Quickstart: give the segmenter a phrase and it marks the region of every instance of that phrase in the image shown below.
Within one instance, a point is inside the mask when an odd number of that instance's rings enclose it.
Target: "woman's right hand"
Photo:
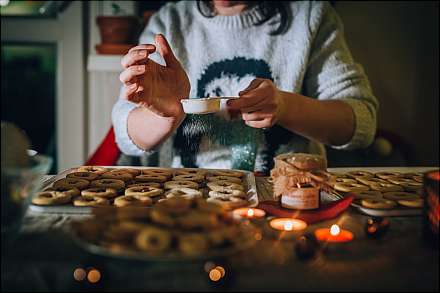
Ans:
[[[188,98],[190,90],[190,83],[187,75],[180,63],[174,55],[167,41],[163,35],[159,34],[155,36],[155,41],[158,46],[158,51],[165,61],[166,66],[161,65],[148,58],[148,55],[156,51],[156,46],[151,44],[141,45],[131,48],[127,54],[122,59],[121,64],[125,69],[120,75],[120,80],[124,84],[123,93],[124,98],[147,108],[158,115],[164,117],[181,118],[184,114],[180,100]]]

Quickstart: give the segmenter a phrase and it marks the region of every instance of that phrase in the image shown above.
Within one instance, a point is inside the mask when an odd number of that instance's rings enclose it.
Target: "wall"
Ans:
[[[439,99],[438,82],[439,54],[438,47],[439,23],[438,13],[439,9],[438,2],[374,2],[334,1],[335,8],[341,17],[345,27],[346,38],[355,60],[363,65],[372,85],[374,92],[380,101],[380,109],[378,115],[378,128],[392,131],[403,137],[410,145],[413,151],[410,164],[416,165],[439,166]]]

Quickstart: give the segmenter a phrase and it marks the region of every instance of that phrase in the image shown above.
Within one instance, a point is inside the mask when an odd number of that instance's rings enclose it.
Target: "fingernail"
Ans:
[[[137,69],[138,72],[143,72],[144,70],[144,66],[138,66]]]
[[[146,57],[146,52],[144,51],[139,51],[138,54],[140,57]]]

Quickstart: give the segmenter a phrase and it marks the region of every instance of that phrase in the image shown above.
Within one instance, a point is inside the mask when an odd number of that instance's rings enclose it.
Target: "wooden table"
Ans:
[[[308,226],[307,232],[311,232],[320,227],[328,227],[335,222],[354,232],[355,239],[347,252],[321,253],[314,259],[305,261],[298,259],[294,252],[295,243],[291,241],[280,241],[274,238],[264,237],[253,248],[232,257],[209,260],[225,267],[226,274],[221,283],[212,283],[204,269],[205,262],[137,262],[97,256],[83,251],[72,241],[64,231],[72,217],[60,215],[39,215],[30,213],[26,216],[22,231],[11,248],[2,245],[1,275],[2,281],[2,290],[20,291],[37,290],[50,291],[87,290],[118,291],[157,291],[161,290],[190,291],[240,290],[247,291],[339,290],[412,291],[439,291],[439,273],[438,250],[427,247],[421,238],[421,217],[390,217],[391,227],[387,234],[381,239],[369,239],[364,232],[364,226],[368,217],[351,208],[338,218]],[[86,281],[78,282],[73,277],[73,273],[76,268],[88,268],[93,267],[100,271],[102,278],[97,284],[91,284]],[[260,200],[271,198],[271,194],[261,186],[262,179],[258,179],[259,195]],[[392,168],[406,172],[422,171],[436,168]],[[362,168],[369,171],[388,170],[390,168]],[[350,170],[337,168],[329,171],[342,172]]]

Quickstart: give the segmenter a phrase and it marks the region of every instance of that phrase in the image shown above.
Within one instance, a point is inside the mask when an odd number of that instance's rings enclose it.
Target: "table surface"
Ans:
[[[2,291],[86,291],[94,290],[107,291],[156,291],[160,290],[189,291],[238,291],[271,291],[298,290],[305,291],[328,290],[439,291],[439,265],[438,250],[431,248],[422,240],[421,217],[390,217],[391,228],[381,239],[369,239],[364,232],[364,227],[368,217],[351,208],[339,217],[309,226],[305,232],[311,232],[320,227],[328,227],[336,223],[353,232],[355,239],[345,248],[319,253],[317,257],[309,260],[299,260],[294,252],[295,242],[282,240],[265,236],[247,251],[224,258],[207,260],[224,267],[226,276],[218,283],[210,282],[204,267],[206,261],[178,262],[153,262],[131,261],[98,256],[88,253],[76,245],[69,236],[68,231],[69,224],[72,220],[88,217],[56,214],[40,214],[28,211],[25,217],[22,229],[12,245],[2,245],[1,276]],[[76,268],[88,269],[94,267],[101,272],[101,280],[95,284],[84,281],[79,282],[74,279],[73,273]],[[395,170],[405,172],[412,172],[429,170],[437,168],[335,168],[328,171],[343,172],[355,169],[374,171]],[[265,188],[264,178],[257,178],[259,200],[271,199],[271,192]]]

